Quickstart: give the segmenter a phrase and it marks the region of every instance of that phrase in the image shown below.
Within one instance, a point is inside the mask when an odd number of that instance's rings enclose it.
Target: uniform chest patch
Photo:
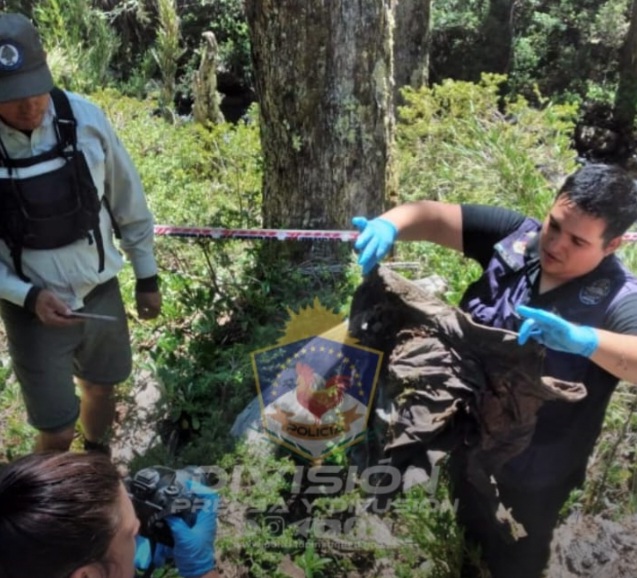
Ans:
[[[611,287],[611,283],[609,279],[599,279],[589,284],[581,289],[579,295],[580,302],[586,305],[595,305],[599,303],[610,293]]]
[[[526,248],[528,241],[526,240],[518,240],[513,243],[512,247],[512,251],[517,254],[520,255],[524,254],[526,250]]]

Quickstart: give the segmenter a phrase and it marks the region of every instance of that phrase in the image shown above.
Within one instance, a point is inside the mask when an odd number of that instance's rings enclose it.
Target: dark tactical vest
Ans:
[[[0,139],[0,238],[4,240],[10,251],[16,274],[24,280],[29,281],[23,272],[21,258],[23,248],[38,250],[50,250],[71,244],[81,239],[87,239],[89,244],[95,243],[99,261],[99,272],[103,271],[105,257],[103,240],[99,226],[101,203],[84,155],[77,147],[77,124],[65,92],[55,87],[51,92],[56,113],[55,124],[57,145],[47,152],[26,159],[11,159],[4,145]]]
[[[551,311],[572,322],[604,329],[607,315],[616,303],[628,295],[637,293],[637,278],[613,255],[606,257],[595,270],[542,295],[534,294],[533,289],[539,274],[538,240],[541,226],[536,220],[526,219],[516,231],[496,244],[491,260],[480,278],[468,288],[460,305],[478,323],[518,331],[522,321],[513,309],[521,303]],[[517,481],[529,476],[542,485],[565,478],[576,465],[584,467],[588,456],[599,434],[608,402],[619,380],[583,356],[547,350],[543,374],[562,380],[583,382],[589,392],[584,400],[575,404],[552,402],[545,404],[539,412],[533,447],[511,461],[508,468]]]

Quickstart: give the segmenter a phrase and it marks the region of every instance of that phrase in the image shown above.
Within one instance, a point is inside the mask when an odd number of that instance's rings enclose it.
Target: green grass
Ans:
[[[0,387],[0,460],[5,461],[31,452],[35,443],[36,431],[28,424],[18,383],[7,376],[6,366],[2,366],[4,375]]]

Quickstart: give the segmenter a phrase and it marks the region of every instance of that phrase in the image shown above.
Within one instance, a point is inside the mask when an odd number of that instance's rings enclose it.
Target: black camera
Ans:
[[[187,489],[186,481],[191,480],[204,485],[208,479],[202,468],[195,466],[189,466],[185,468],[176,470],[162,466],[152,466],[140,470],[131,477],[126,478],[124,482],[140,523],[140,534],[153,542],[172,547],[174,542],[170,528],[164,518],[170,515],[176,515],[182,517],[189,526],[193,526],[199,509],[206,507],[205,501],[199,498]]]

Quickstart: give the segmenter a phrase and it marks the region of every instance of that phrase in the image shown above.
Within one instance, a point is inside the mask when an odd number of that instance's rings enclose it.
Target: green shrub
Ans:
[[[577,3],[570,0],[547,1],[533,0],[521,4],[515,11],[517,33],[514,42],[510,87],[514,90],[530,96],[537,81],[543,94],[552,94],[556,98],[561,93],[587,97],[587,85],[616,85],[618,69],[618,52],[628,27],[628,16],[630,4],[629,0],[611,0],[604,2],[585,0]]]
[[[400,109],[400,117],[397,127],[397,161],[400,203],[426,199],[463,203],[479,203],[510,208],[541,219],[552,200],[560,180],[575,168],[575,154],[570,147],[570,135],[576,113],[575,105],[558,105],[545,101],[541,109],[533,108],[521,97],[501,102],[499,87],[506,77],[485,74],[480,84],[449,80],[429,88],[404,90],[406,105]],[[478,269],[455,253],[426,244],[399,243],[397,253],[400,260],[415,260],[422,263],[424,273],[439,273],[450,282],[449,300],[456,302],[473,275],[478,274]]]
[[[258,328],[267,313],[259,311],[267,288],[254,278],[255,245],[246,241],[158,237],[156,241],[164,301],[161,322],[133,325],[134,341],[148,343],[146,361],[156,375],[163,392],[160,409],[179,427],[185,415],[190,430],[204,443],[210,458],[228,450],[229,438],[227,415],[236,415],[254,394],[249,352],[259,347],[252,341],[268,329]],[[240,228],[260,226],[261,161],[258,128],[252,120],[235,125],[223,124],[207,127],[191,122],[167,123],[158,113],[153,100],[139,101],[108,90],[93,94],[92,99],[103,107],[137,166],[156,222],[174,226]],[[124,295],[132,296],[134,281],[130,268],[126,268],[121,277]]]
[[[60,86],[78,92],[87,93],[110,83],[109,66],[119,44],[116,31],[110,27],[106,13],[94,8],[89,0],[42,0],[34,6],[34,17],[48,53],[48,61],[54,77]]]

